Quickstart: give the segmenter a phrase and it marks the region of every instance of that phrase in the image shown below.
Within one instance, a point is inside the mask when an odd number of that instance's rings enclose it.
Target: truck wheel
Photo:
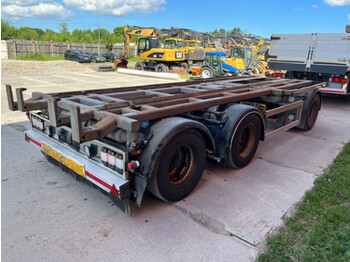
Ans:
[[[155,70],[158,72],[166,72],[168,71],[168,67],[164,64],[163,64],[160,63],[156,65]]]
[[[206,147],[202,136],[193,130],[186,130],[176,135],[163,145],[157,157],[155,165],[155,172],[152,176],[151,180],[148,184],[149,191],[159,198],[165,201],[174,202],[181,200],[190,194],[199,182],[203,172],[206,159]]]
[[[316,93],[312,98],[309,104],[306,108],[306,110],[303,110],[303,114],[306,114],[306,118],[302,120],[304,120],[304,124],[301,128],[299,125],[299,128],[305,131],[311,130],[315,123],[317,119],[319,110],[320,108],[320,102],[321,104],[320,96]]]
[[[236,128],[233,132],[231,136],[230,143],[228,150],[228,154],[227,165],[234,168],[240,168],[245,166],[251,161],[255,154],[259,143],[261,132],[261,123],[258,115],[254,114],[249,114],[242,119]]]
[[[213,74],[214,75],[212,70],[208,67],[204,67],[203,69],[202,67],[201,74],[201,78],[207,79],[209,78],[213,78]]]

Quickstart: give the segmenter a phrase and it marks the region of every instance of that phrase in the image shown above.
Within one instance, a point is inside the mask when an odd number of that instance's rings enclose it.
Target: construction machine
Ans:
[[[228,56],[227,63],[240,70],[249,71],[255,74],[263,73],[266,71],[267,65],[265,57],[267,53],[269,46],[264,40],[260,40],[260,42],[256,45],[245,45],[239,44],[231,45],[230,52]]]
[[[131,29],[127,26],[125,26],[124,33],[125,37],[124,46],[124,53],[122,57],[123,62],[116,61],[115,66],[118,67],[127,63],[127,60],[130,49],[131,36],[136,35],[141,36],[137,41],[137,57],[144,60],[136,63],[135,68],[138,70],[150,70],[160,72],[166,72],[174,67],[179,67],[188,70],[190,69],[193,63],[202,62],[205,58],[204,49],[201,49],[189,47],[184,47],[184,42],[182,39],[174,38],[166,38],[165,40],[164,47],[161,47],[159,33],[158,29],[152,28],[136,28]]]
[[[144,28],[136,27],[130,28],[126,25],[124,28],[124,41],[123,54],[119,59],[115,59],[114,64],[115,68],[121,67],[126,68],[127,66],[129,55],[130,49],[131,37],[134,35],[138,36],[142,36],[142,37],[138,39],[138,47],[140,42],[142,43],[141,48],[138,48],[138,52],[142,51],[146,51],[160,46],[160,44],[158,38],[158,29],[154,28]]]
[[[238,69],[228,64],[227,63],[226,53],[224,52],[217,52],[213,51],[215,52],[207,52],[206,55],[205,64],[200,68],[193,68],[192,71],[192,75],[195,76],[199,76],[204,79],[216,77],[225,77],[237,75],[240,73]]]

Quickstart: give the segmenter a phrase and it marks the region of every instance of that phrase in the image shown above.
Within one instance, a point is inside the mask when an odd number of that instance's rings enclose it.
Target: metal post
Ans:
[[[100,56],[100,22],[98,22],[98,34],[99,38],[98,47],[98,53]]]

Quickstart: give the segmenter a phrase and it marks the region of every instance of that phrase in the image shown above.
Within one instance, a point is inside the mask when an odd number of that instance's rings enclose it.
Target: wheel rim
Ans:
[[[240,136],[238,142],[238,152],[240,156],[240,157],[245,158],[249,156],[253,148],[254,148],[255,142],[256,131],[257,131],[254,125],[253,124],[249,124],[251,125],[246,126]]]
[[[189,178],[191,176],[192,170],[193,157],[193,153],[192,149],[188,146],[186,145],[182,145],[184,146],[181,146],[176,150],[171,158],[169,165],[168,173],[169,179],[170,184],[174,186],[180,186],[184,184]]]
[[[203,78],[210,78],[210,74],[211,75],[209,70],[205,69],[204,71],[203,69],[203,75],[202,73]]]

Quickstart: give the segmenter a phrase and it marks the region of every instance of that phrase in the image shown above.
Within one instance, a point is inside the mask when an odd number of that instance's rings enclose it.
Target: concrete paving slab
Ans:
[[[246,167],[240,170],[224,169],[213,166],[209,166],[203,176],[200,184],[195,192],[184,201],[175,204],[186,210],[195,216],[202,216],[205,224],[209,223],[205,220],[214,220],[215,223],[222,224],[227,231],[237,236],[251,244],[256,245],[264,239],[269,232],[283,223],[282,218],[285,212],[296,202],[300,200],[306,190],[309,190],[313,186],[314,177],[312,174],[299,170],[277,166],[263,160],[256,159]]]

